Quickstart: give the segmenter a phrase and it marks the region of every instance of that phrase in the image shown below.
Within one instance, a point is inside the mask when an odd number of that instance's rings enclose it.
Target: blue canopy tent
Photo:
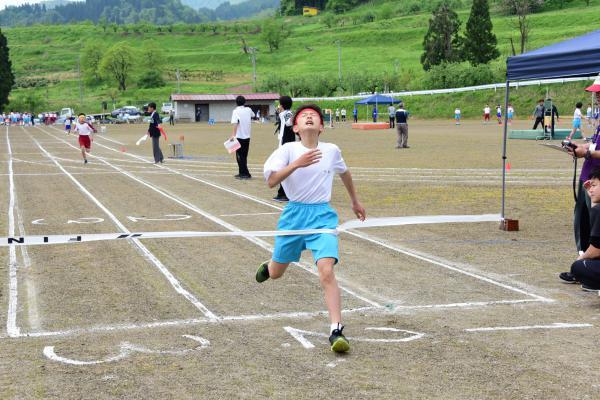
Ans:
[[[507,61],[507,76],[505,98],[505,110],[508,106],[510,87],[510,82],[522,80],[572,77],[593,76],[600,73],[600,30],[596,30],[585,35],[515,56],[509,57]],[[501,219],[504,220],[505,208],[506,172],[507,121],[508,117],[505,111],[503,135],[503,156],[502,199]]]
[[[355,102],[355,107],[358,105],[367,105],[367,119],[369,118],[368,105],[374,105],[378,108],[378,104],[397,104],[401,102],[401,100],[397,100],[391,97],[379,94],[375,94],[367,98]]]

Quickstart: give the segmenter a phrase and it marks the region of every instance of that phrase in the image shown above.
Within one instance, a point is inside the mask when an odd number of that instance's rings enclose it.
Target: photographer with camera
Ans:
[[[584,185],[590,178],[591,171],[596,168],[600,168],[600,128],[598,128],[589,143],[581,144],[576,144],[568,140],[562,142],[563,147],[575,158],[584,158],[585,160],[582,167],[579,180],[575,205],[574,210],[574,233],[577,249],[579,253],[585,252],[589,245],[590,241],[590,215],[591,203],[589,195],[585,189]]]
[[[583,290],[599,292],[600,288],[600,168],[594,168],[588,175],[589,180],[586,181],[584,185],[588,195],[592,206],[589,210],[589,220],[590,224],[589,237],[589,243],[583,254],[580,254],[576,261],[572,264],[570,272],[562,272],[558,277],[566,283],[580,283]],[[588,149],[585,153],[589,153]]]

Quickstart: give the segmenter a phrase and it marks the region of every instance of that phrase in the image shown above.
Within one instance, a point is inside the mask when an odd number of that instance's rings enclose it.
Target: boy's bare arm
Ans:
[[[359,220],[364,221],[366,217],[366,212],[364,208],[358,199],[350,171],[348,169],[343,173],[339,175],[351,199],[352,203],[352,209],[355,214]]]
[[[299,158],[282,169],[276,172],[271,173],[271,174],[267,180],[267,183],[270,188],[273,188],[278,185],[296,170],[296,169],[308,166],[316,163],[320,161],[322,155],[321,151],[317,149],[313,149],[305,153]]]
[[[231,138],[235,138],[236,137],[237,129],[240,124],[239,122],[237,123],[233,126],[233,132],[231,136]]]

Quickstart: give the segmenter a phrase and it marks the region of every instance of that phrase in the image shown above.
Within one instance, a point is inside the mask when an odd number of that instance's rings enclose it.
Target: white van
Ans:
[[[75,113],[73,109],[71,108],[63,108],[60,110],[59,117],[60,118],[65,118],[69,116],[75,116]]]

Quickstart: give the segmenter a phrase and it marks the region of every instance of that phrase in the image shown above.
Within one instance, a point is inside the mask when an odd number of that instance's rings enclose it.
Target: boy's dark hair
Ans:
[[[236,97],[236,102],[237,106],[243,106],[246,102],[246,100],[244,96],[239,95],[239,96]]]
[[[540,102],[544,102],[544,99],[540,99],[539,98],[538,103]]]
[[[292,106],[293,102],[290,96],[282,96],[279,98],[279,102],[281,106],[282,106],[284,110],[290,110]]]
[[[583,102],[577,102],[576,104],[576,108],[581,108],[583,104],[581,103]]]
[[[78,116],[86,116],[86,114],[84,113],[79,113]]]
[[[595,179],[600,180],[600,167],[595,167],[597,168],[592,169],[591,173],[588,176],[588,180]]]
[[[148,108],[154,108],[152,109],[156,110],[156,106],[157,107],[155,102],[151,102],[149,103],[148,104]]]
[[[299,108],[298,107],[294,113],[293,121],[293,125],[296,125],[296,122],[297,118],[302,111],[306,109],[311,109],[317,112],[319,115],[321,122],[322,126],[324,123],[324,119],[322,111],[320,107],[315,104],[309,103],[301,105]]]

